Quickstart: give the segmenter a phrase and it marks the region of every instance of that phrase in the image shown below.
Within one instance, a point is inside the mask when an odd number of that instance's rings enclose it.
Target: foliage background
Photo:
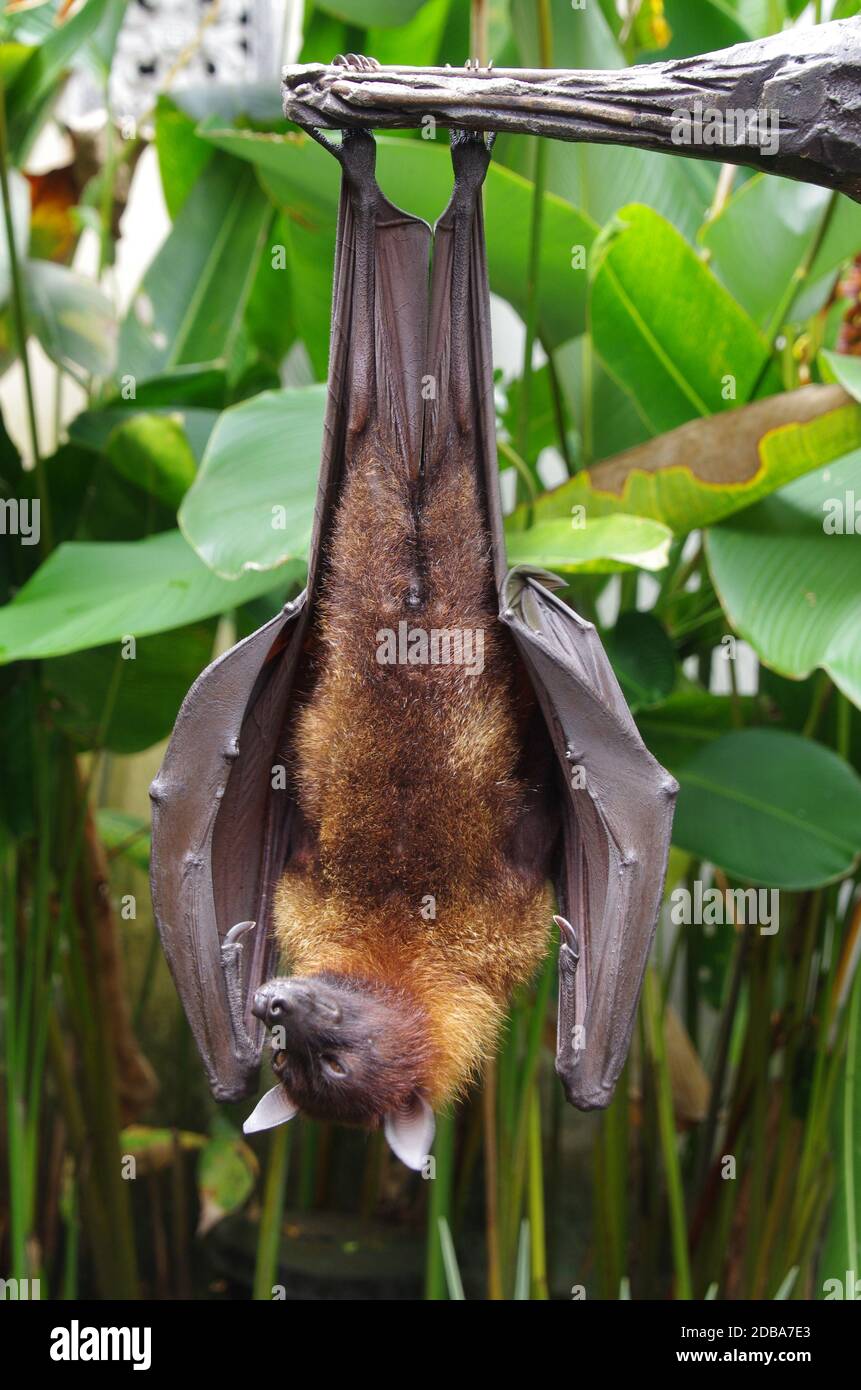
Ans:
[[[628,1067],[613,1104],[600,1118],[568,1111],[552,1073],[554,960],[514,1007],[503,1053],[467,1106],[440,1121],[433,1183],[405,1173],[375,1139],[301,1121],[250,1147],[240,1138],[241,1108],[215,1109],[160,954],[149,906],[146,787],[186,689],[213,654],[266,620],[301,586],[321,440],[338,179],[335,161],[281,119],[275,85],[171,84],[142,122],[110,109],[110,71],[124,0],[90,0],[80,7],[7,5],[0,30],[0,149],[5,235],[0,238],[0,348],[7,377],[23,393],[22,427],[0,434],[0,476],[7,505],[41,499],[40,544],[2,536],[0,837],[3,926],[3,1267],[16,1276],[39,1275],[51,1296],[268,1297],[499,1297],[838,1297],[857,1266],[861,1231],[861,912],[857,903],[861,826],[861,551],[854,524],[861,454],[861,212],[827,191],[708,163],[631,151],[499,138],[486,187],[488,255],[496,321],[510,346],[498,383],[499,445],[512,560],[531,560],[565,575],[567,601],[598,624],[649,747],[682,783],[667,893],[679,886],[779,889],[780,931],[662,920]],[[856,14],[854,0],[805,7],[791,0],[661,0],[468,4],[453,0],[333,0],[303,7],[301,60],[365,51],[385,62],[458,64],[484,45],[497,66],[605,67],[708,50],[798,23]],[[446,203],[452,175],[444,135],[393,134],[379,140],[379,182],[394,201],[433,221]],[[171,224],[127,308],[117,290],[128,183],[152,143]],[[104,90],[108,123],[66,166],[32,173],[65,76],[84,69]]]

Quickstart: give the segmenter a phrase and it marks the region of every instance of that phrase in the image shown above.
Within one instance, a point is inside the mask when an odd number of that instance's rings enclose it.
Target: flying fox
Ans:
[[[481,197],[492,140],[453,132],[454,193],[434,230],[388,202],[376,182],[374,137],[351,129],[337,145],[318,135],[342,169],[327,413],[307,591],[202,674],[183,706],[153,793],[153,894],[162,941],[217,1098],[238,1099],[254,1088],[267,1028],[276,1081],[245,1123],[247,1133],[302,1115],[384,1131],[395,1153],[413,1168],[422,1167],[433,1139],[434,1113],[462,1095],[496,1047],[513,991],[533,976],[549,947],[553,919],[561,932],[556,1066],[570,1101],[584,1109],[607,1105],[625,1058],[661,898],[676,785],[643,745],[595,630],[558,597],[559,580],[539,570],[506,567],[496,458],[489,302]],[[287,772],[275,788],[272,768]]]

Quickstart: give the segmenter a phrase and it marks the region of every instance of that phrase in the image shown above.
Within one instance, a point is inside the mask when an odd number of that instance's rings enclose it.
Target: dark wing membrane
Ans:
[[[335,270],[328,396],[320,474],[309,560],[309,586],[302,598],[207,668],[193,685],[180,711],[162,767],[153,785],[152,897],[162,944],[216,1099],[238,1100],[254,1090],[265,1030],[249,1011],[256,988],[273,973],[273,945],[269,933],[272,894],[290,851],[295,809],[289,792],[273,774],[283,756],[294,678],[312,618],[314,596],[339,493],[345,454],[357,434],[371,432],[419,466],[422,425],[422,385],[427,327],[427,281],[430,228],[387,203],[372,180],[357,197],[342,180]],[[232,928],[248,921],[257,927],[227,940]],[[285,440],[285,469],[289,468],[289,440]]]
[[[643,743],[595,629],[554,596],[542,582],[550,578],[515,569],[505,582],[501,617],[510,629],[530,674],[565,775],[563,862],[559,879],[560,911],[574,930],[560,947],[559,1002],[556,1067],[570,1102],[583,1109],[607,1106],[627,1055],[641,987],[660,908],[667,863],[677,782],[651,756]]]
[[[209,666],[192,686],[179,713],[159,774],[153,783],[151,886],[155,915],[165,955],[207,1071],[210,1086],[217,1099],[239,1099],[252,1089],[262,1046],[262,1027],[251,1019],[250,1050],[236,1047],[221,960],[222,938],[237,921],[262,919],[261,880],[272,799],[271,774],[279,728],[271,725],[267,717],[296,661],[281,660],[284,654],[296,654],[305,596]],[[269,959],[264,931],[258,931],[247,967],[247,990],[250,996],[267,975]],[[261,767],[265,779],[248,795],[245,773],[248,766]],[[276,658],[267,660],[275,644],[286,644]],[[226,844],[225,826],[229,824],[231,837]]]

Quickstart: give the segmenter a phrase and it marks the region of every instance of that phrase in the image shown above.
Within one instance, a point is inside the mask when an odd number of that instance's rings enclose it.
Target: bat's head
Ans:
[[[382,1124],[392,1149],[409,1167],[422,1167],[434,1133],[433,1113],[423,1095],[421,1081],[426,1062],[425,1023],[419,1009],[400,993],[361,980],[329,974],[305,977],[277,978],[267,982],[255,995],[252,1012],[272,1029],[273,1069],[280,1083],[264,1097],[245,1124],[246,1132],[268,1128],[302,1112],[310,1117],[373,1128]]]

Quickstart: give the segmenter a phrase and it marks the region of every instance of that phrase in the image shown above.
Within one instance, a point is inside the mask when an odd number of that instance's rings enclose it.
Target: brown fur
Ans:
[[[550,915],[545,863],[529,867],[517,851],[534,799],[521,774],[522,752],[528,713],[518,686],[509,638],[498,622],[487,534],[474,480],[467,469],[441,464],[421,486],[406,479],[403,463],[382,453],[359,452],[349,467],[332,535],[318,623],[313,690],[292,731],[288,757],[311,845],[288,866],[275,898],[275,928],[287,965],[298,976],[334,974],[400,995],[416,1036],[412,1080],[436,1106],[463,1088],[493,1047],[511,990],[532,974],[546,947]],[[484,630],[484,672],[470,675],[464,665],[382,665],[377,660],[380,629],[397,629],[400,620],[427,629]]]

